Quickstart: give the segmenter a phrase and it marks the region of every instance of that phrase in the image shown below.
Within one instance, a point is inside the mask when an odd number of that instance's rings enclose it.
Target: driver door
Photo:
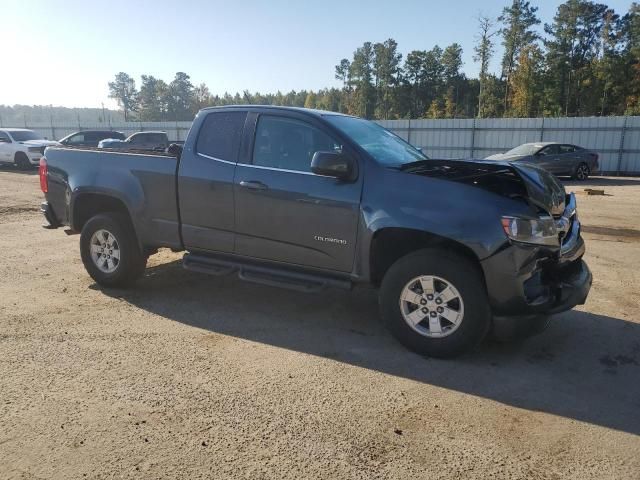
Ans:
[[[271,113],[258,116],[256,123],[252,154],[235,168],[234,193],[236,205],[236,253],[245,256],[349,273],[353,267],[362,185],[362,174],[353,183],[315,174],[310,169],[311,160],[316,151],[334,151],[343,148],[320,124],[313,124],[295,116]]]

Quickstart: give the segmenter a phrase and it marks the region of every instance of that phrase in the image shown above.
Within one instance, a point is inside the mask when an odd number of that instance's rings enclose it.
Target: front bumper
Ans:
[[[520,324],[528,325],[546,323],[546,318],[550,315],[568,310],[579,304],[584,304],[592,283],[592,276],[587,266],[582,260],[585,250],[584,242],[581,236],[581,227],[577,213],[575,196],[571,193],[567,198],[565,209],[561,217],[556,219],[559,235],[559,247],[554,247],[508,242],[495,254],[481,262],[494,318],[494,329],[521,330]]]
[[[548,275],[548,285],[536,285],[546,292],[546,296],[535,298],[532,303],[526,295],[527,290],[525,286],[525,296],[519,299],[522,303],[521,307],[510,310],[510,314],[494,314],[492,328],[494,337],[501,338],[510,338],[534,334],[543,330],[548,323],[550,315],[566,311],[585,303],[592,284],[592,275],[587,265],[583,260],[579,259],[571,264]],[[533,277],[533,282],[537,282],[537,278]]]
[[[39,165],[39,162],[43,155],[41,152],[27,152],[26,154],[29,160],[32,165]]]
[[[47,147],[29,147],[26,152],[24,152],[27,156],[31,165],[40,165],[40,159],[44,156],[44,152]],[[30,150],[33,148],[35,150]]]

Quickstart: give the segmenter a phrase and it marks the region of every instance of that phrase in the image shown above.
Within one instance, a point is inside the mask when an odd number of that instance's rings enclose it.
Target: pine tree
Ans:
[[[401,72],[400,62],[402,58],[401,54],[397,52],[397,42],[391,38],[382,43],[376,43],[374,46],[373,72],[375,80],[376,92],[376,107],[377,118],[389,119],[393,109],[394,95],[394,90],[398,85]]]
[[[478,42],[474,49],[475,54],[473,58],[475,62],[480,62],[479,83],[478,108],[477,114],[478,118],[483,118],[486,114],[484,105],[487,101],[486,83],[487,85],[489,63],[494,50],[492,38],[496,33],[493,29],[493,21],[488,17],[482,15],[477,18],[479,31],[476,37]]]
[[[374,54],[371,42],[365,42],[362,47],[357,48],[353,55],[353,59],[349,67],[349,78],[350,86],[353,90],[350,101],[349,112],[355,115],[367,118],[373,118],[375,107],[375,89],[373,83],[373,64]]]
[[[464,77],[460,71],[462,64],[462,48],[458,43],[453,43],[445,48],[442,55],[441,60],[443,70],[444,90],[445,116],[448,118],[456,118],[458,114],[458,106],[460,98],[460,84]]]
[[[191,109],[193,103],[194,89],[193,84],[191,83],[189,75],[183,72],[177,72],[173,80],[169,85],[167,91],[167,109],[170,120],[189,120],[192,118]]]
[[[109,91],[109,97],[115,99],[123,110],[125,121],[129,121],[131,112],[135,112],[137,110],[138,102],[138,92],[135,84],[135,80],[125,72],[120,72],[115,75],[115,80],[108,83]]]
[[[597,113],[599,94],[593,87],[593,63],[597,60],[600,47],[600,37],[607,9],[606,5],[593,3],[587,0],[569,0],[558,7],[553,24],[544,26],[549,38],[545,43],[547,50],[547,67],[550,73],[549,78],[551,82],[552,96],[557,109],[566,116],[579,115],[592,115]]]
[[[634,2],[631,6],[629,11],[624,17],[622,21],[622,33],[624,40],[624,47],[623,54],[628,66],[626,78],[627,79],[625,91],[625,114],[630,115],[640,115],[640,3]]]
[[[510,80],[510,89],[512,93],[512,99],[509,112],[509,116],[520,117],[533,117],[537,115],[539,111],[539,105],[542,89],[542,70],[543,56],[540,48],[536,45],[530,45],[521,49],[517,63],[517,67],[512,73]]]
[[[535,42],[539,37],[532,28],[541,23],[536,14],[538,8],[532,6],[528,0],[513,0],[511,6],[504,8],[502,14],[498,17],[498,21],[502,23],[502,27],[499,31],[503,38],[504,52],[502,62],[502,78],[505,82],[504,109],[508,109],[510,99],[509,86],[509,80],[512,73],[515,69],[520,52],[524,47]]]

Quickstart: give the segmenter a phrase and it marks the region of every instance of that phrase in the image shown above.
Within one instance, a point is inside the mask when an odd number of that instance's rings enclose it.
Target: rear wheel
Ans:
[[[22,170],[27,170],[32,168],[32,166],[26,154],[22,152],[16,152],[14,161],[17,167]]]
[[[574,173],[573,178],[580,181],[584,181],[588,179],[590,172],[590,170],[587,164],[583,163],[582,163],[580,164],[579,164]]]
[[[464,257],[443,250],[425,249],[405,256],[392,265],[383,279],[380,291],[380,304],[383,321],[395,337],[408,348],[418,353],[435,357],[452,357],[468,351],[481,341],[489,330],[491,316],[483,278],[476,265]]]
[[[108,287],[124,287],[132,284],[144,273],[147,258],[141,251],[134,231],[130,221],[124,214],[114,212],[93,216],[83,227],[80,239],[80,246],[82,261],[88,273],[98,284]]]

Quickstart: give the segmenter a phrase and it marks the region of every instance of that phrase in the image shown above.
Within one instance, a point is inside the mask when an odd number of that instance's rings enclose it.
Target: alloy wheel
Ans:
[[[105,273],[112,273],[117,269],[120,262],[120,244],[114,235],[110,232],[104,229],[100,229],[93,234],[90,241],[90,249],[91,259],[99,270]]]
[[[454,285],[441,277],[426,275],[411,279],[402,290],[399,301],[401,312],[406,323],[414,330],[424,336],[431,338],[440,338],[448,336],[458,329],[464,318],[464,303],[461,295]]]

